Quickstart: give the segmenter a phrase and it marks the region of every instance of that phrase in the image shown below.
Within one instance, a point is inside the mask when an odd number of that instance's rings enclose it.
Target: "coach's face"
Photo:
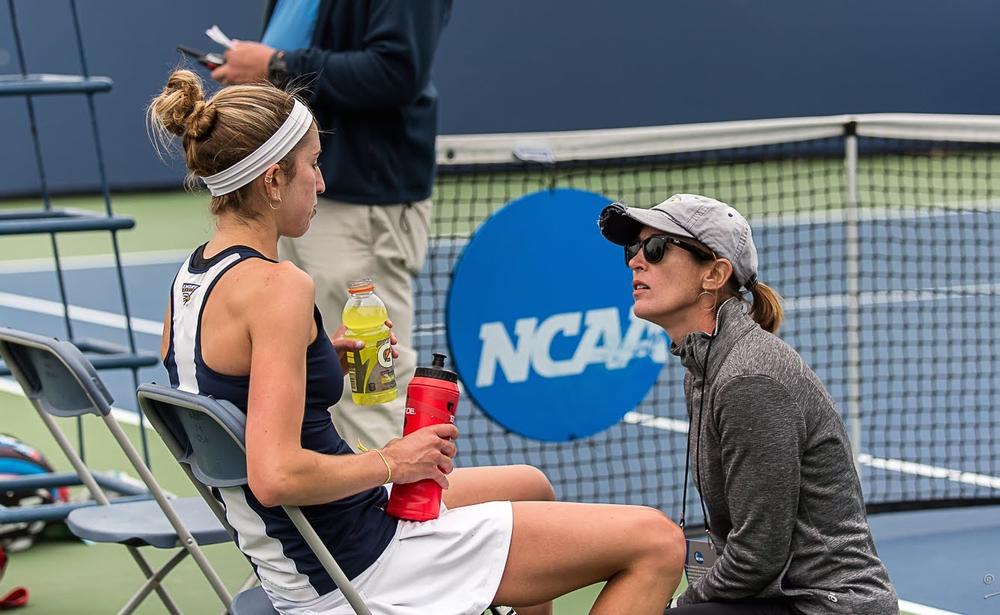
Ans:
[[[633,275],[632,284],[635,316],[667,328],[683,320],[694,310],[698,310],[699,298],[702,292],[702,280],[707,264],[696,260],[690,252],[667,242],[660,260],[654,263],[647,261],[645,250],[640,249],[628,263]],[[650,227],[644,227],[637,238],[640,242],[664,233]]]

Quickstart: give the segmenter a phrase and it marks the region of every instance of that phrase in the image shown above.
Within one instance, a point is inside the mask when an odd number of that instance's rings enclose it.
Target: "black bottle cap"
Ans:
[[[458,375],[454,372],[444,368],[446,355],[439,353],[433,353],[432,365],[425,367],[417,367],[415,371],[415,377],[421,377],[439,379],[457,383],[458,379]]]

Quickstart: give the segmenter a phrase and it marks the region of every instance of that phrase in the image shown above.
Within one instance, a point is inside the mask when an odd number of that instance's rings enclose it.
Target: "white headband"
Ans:
[[[286,120],[271,137],[253,152],[227,169],[208,177],[201,177],[214,197],[230,193],[250,183],[259,176],[270,166],[282,160],[299,141],[313,122],[313,116],[306,106],[296,99],[291,112]]]

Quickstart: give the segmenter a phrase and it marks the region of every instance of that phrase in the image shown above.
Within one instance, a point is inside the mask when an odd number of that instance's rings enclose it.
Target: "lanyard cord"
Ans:
[[[698,426],[697,430],[695,456],[699,454],[701,449],[700,445],[702,429],[702,421],[705,397],[705,390],[708,377],[708,363],[712,345],[715,335],[709,338],[706,355],[702,368],[702,375],[701,392],[697,420]],[[690,422],[686,442],[686,457],[682,503],[682,510],[678,524],[681,529],[685,528],[686,522],[686,508],[688,484],[691,462],[691,433]],[[703,498],[700,478],[701,472],[701,464],[698,465],[694,478],[699,497],[699,501],[703,514],[706,532],[710,532],[710,524],[706,506]]]

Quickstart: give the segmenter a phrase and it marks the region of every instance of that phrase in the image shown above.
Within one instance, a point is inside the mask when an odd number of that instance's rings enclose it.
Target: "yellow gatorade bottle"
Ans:
[[[343,310],[342,321],[347,328],[345,337],[365,342],[363,348],[349,352],[347,356],[348,370],[354,403],[360,405],[370,405],[388,402],[396,398],[397,391],[390,340],[391,330],[384,324],[388,317],[385,305],[374,292],[375,286],[370,278],[352,281],[349,288],[349,298]]]

